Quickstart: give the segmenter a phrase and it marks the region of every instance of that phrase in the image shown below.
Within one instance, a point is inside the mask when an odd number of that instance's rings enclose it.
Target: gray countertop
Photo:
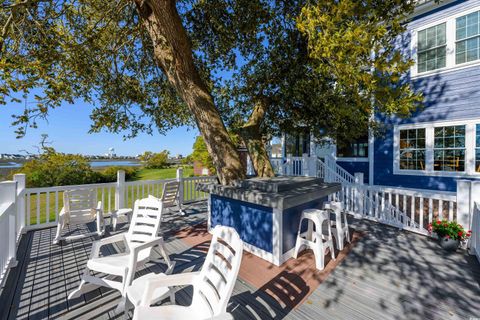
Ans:
[[[276,209],[283,210],[326,197],[330,194],[335,193],[341,190],[341,183],[325,183],[320,179],[309,179],[308,183],[299,182],[297,177],[295,177],[295,188],[290,189],[277,192],[258,190],[250,184],[242,183],[236,186],[225,186],[214,183],[210,183],[198,184],[197,190],[220,196]]]

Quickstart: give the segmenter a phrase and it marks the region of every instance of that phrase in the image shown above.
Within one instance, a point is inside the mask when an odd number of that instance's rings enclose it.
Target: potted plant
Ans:
[[[471,230],[467,231],[464,230],[463,226],[454,221],[449,221],[445,220],[437,220],[432,222],[428,227],[429,232],[436,234],[443,249],[450,251],[456,251],[461,241],[466,241],[471,235]]]

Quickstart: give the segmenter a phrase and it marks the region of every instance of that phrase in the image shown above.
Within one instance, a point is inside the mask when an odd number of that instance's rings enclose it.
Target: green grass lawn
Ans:
[[[37,224],[37,207],[39,207],[39,220],[41,224],[47,222],[47,210],[49,213],[49,221],[55,221],[56,212],[55,207],[55,192],[50,192],[47,199],[47,193],[41,193],[37,201],[37,195],[33,193],[30,197],[30,224]],[[158,169],[149,169],[143,168],[139,170],[138,176],[134,181],[147,180],[159,180],[175,178],[177,168],[173,167],[172,168]],[[135,188],[137,187],[131,187],[127,188],[126,207],[132,207],[133,201],[132,194],[135,199],[146,197],[149,193],[160,197],[162,190],[161,185],[150,185],[150,186]],[[114,208],[115,188],[111,187],[112,188],[103,188],[103,190],[97,190],[97,194],[98,200],[102,200],[104,204],[106,212],[107,212]],[[193,176],[193,167],[187,167],[183,169],[183,176],[188,177]],[[63,192],[58,192],[58,210],[59,212],[63,205]],[[188,188],[186,184],[184,188]],[[185,199],[187,196],[185,193]]]
[[[172,168],[158,169],[151,169],[143,168],[139,170],[138,178],[134,180],[155,180],[175,178],[176,176],[176,172],[177,168],[173,167]],[[184,177],[188,177],[193,176],[193,168],[191,167],[184,167],[183,170],[183,175]]]

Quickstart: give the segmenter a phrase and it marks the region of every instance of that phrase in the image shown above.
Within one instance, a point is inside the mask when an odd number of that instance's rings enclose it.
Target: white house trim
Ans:
[[[367,162],[369,161],[368,157],[335,157],[336,161],[343,162]]]
[[[456,35],[456,20],[457,18],[480,10],[480,6],[475,7],[467,10],[461,11],[455,14],[439,20],[423,25],[422,25],[411,31],[411,40],[410,47],[414,64],[410,70],[411,78],[414,79],[443,73],[475,66],[480,65],[480,59],[474,61],[458,64],[456,64],[455,59]],[[418,71],[417,60],[418,62],[417,48],[418,32],[431,27],[438,25],[446,22],[446,67],[420,73],[416,72]]]
[[[440,121],[421,123],[395,125],[393,132],[394,136],[393,140],[394,142],[393,146],[394,150],[393,155],[393,173],[399,175],[432,176],[455,177],[480,177],[480,173],[475,172],[475,146],[476,124],[480,124],[480,119],[468,119],[470,120]],[[459,172],[434,171],[433,167],[434,155],[433,157],[434,145],[434,128],[446,126],[454,126],[456,125],[465,125],[465,172]],[[404,170],[399,168],[400,148],[400,130],[409,129],[418,129],[423,127],[425,130],[426,145],[425,160],[425,170]]]

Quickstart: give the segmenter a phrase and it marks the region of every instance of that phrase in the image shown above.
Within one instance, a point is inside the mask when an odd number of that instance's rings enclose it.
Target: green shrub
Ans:
[[[102,171],[100,172],[102,177],[103,182],[113,182],[117,181],[117,171],[121,170],[125,171],[125,180],[128,181],[135,180],[137,177],[140,169],[133,167],[111,166],[113,167],[108,167]]]
[[[20,169],[12,173],[22,173],[26,174],[26,180],[27,187],[44,187],[66,185],[71,185],[97,183],[102,181],[102,177],[100,173],[93,171],[91,167],[88,159],[80,155],[66,154],[58,153],[52,148],[45,148],[43,153],[36,159],[24,163]]]

